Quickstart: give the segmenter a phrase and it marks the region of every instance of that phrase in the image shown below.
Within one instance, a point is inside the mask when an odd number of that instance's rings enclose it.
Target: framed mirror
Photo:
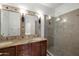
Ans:
[[[35,21],[39,19],[37,18],[39,17],[30,15],[26,15],[24,16],[25,20],[25,34],[28,35],[35,35]]]
[[[0,17],[1,28],[1,32],[0,32],[2,36],[13,36],[20,35],[20,21],[21,17],[20,13],[6,10],[1,10]]]

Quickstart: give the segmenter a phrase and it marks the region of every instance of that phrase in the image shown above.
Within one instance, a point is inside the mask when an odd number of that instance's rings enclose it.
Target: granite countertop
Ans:
[[[19,40],[17,39],[11,40],[0,42],[0,49],[3,48],[14,46],[18,45],[31,43],[36,42],[42,41],[47,39],[38,37],[36,38],[32,38],[20,39]]]

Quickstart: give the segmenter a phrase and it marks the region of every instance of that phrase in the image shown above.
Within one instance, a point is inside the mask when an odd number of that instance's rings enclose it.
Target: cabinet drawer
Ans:
[[[47,52],[47,41],[45,40],[46,41],[41,41],[41,56],[46,56]]]
[[[41,56],[46,56],[47,52],[47,48],[44,46],[42,46],[41,49]]]

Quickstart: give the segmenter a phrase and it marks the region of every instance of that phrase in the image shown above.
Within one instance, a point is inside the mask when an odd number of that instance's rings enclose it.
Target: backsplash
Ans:
[[[20,39],[20,36],[3,36],[5,37],[1,36],[0,37],[0,42],[5,41],[16,39]]]
[[[27,41],[27,38],[32,39],[32,38],[36,38],[38,36],[36,35],[23,35],[19,36],[6,36],[8,37],[4,36],[6,37],[0,36],[0,42],[12,40],[14,40],[19,39],[17,40],[26,39]]]

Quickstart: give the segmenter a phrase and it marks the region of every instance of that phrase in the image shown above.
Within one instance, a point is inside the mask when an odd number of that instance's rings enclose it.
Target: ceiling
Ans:
[[[64,3],[39,3],[50,8],[56,8],[63,4]]]
[[[40,4],[46,7],[54,9],[58,7],[63,4],[65,3],[35,3],[37,4],[33,3],[13,3],[15,4],[8,3],[11,5],[15,5],[13,4],[17,5],[17,4],[25,6],[27,5],[31,5],[29,6]],[[7,3],[6,2],[6,4],[7,4]]]

